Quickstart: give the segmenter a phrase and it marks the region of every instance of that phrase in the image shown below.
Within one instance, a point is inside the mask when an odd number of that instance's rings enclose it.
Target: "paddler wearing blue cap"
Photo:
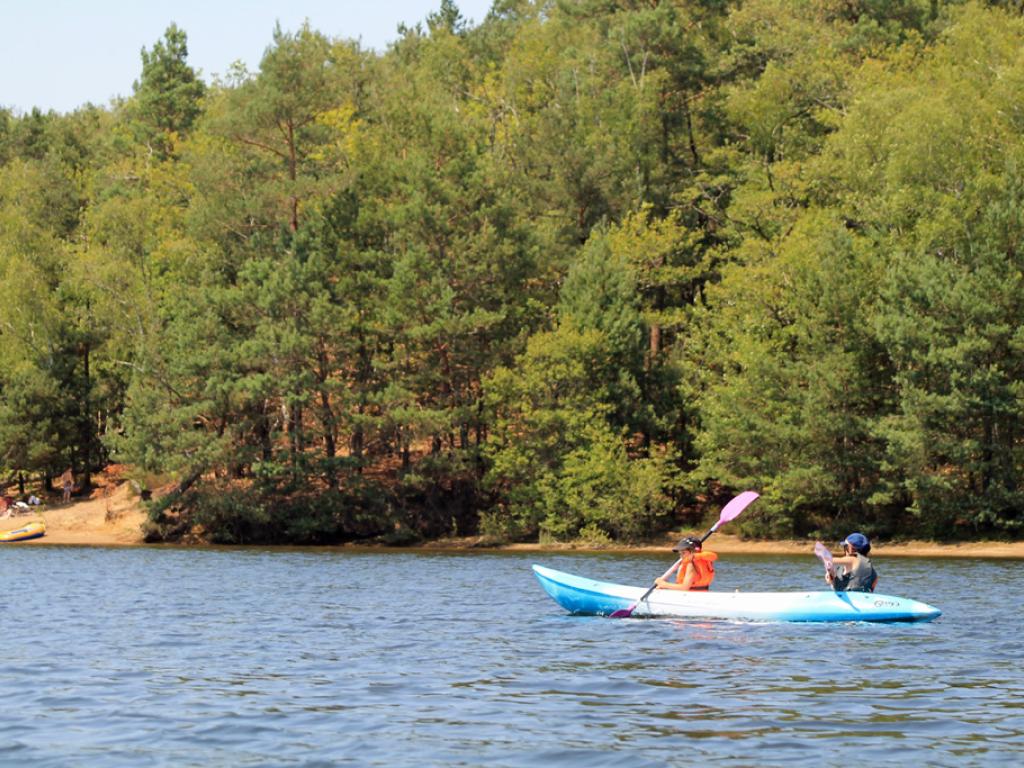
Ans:
[[[871,546],[868,537],[858,531],[847,536],[840,544],[843,548],[844,555],[832,558],[832,568],[827,568],[825,578],[835,591],[850,591],[873,592],[879,578],[868,556]]]

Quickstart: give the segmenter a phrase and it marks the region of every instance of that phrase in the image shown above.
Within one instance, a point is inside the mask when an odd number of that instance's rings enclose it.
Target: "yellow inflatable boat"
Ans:
[[[44,522],[40,521],[34,521],[16,529],[0,532],[0,542],[11,542],[27,540],[42,537],[45,533],[46,527]]]

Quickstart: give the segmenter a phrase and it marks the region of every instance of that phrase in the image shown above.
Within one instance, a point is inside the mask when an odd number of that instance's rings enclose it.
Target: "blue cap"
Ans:
[[[862,554],[867,554],[870,550],[871,546],[868,537],[863,534],[858,532],[854,532],[847,536],[845,540],[841,543],[845,544],[849,544],[853,549]]]

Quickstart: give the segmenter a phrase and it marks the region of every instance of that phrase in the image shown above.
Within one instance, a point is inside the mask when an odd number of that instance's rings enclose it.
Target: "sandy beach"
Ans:
[[[38,539],[15,543],[20,546],[70,545],[93,546],[144,546],[142,527],[147,515],[137,495],[133,494],[128,482],[97,488],[90,498],[73,501],[67,505],[55,504],[44,505],[32,514],[0,519],[0,530],[13,530],[41,517],[46,525],[46,535]],[[872,557],[1024,558],[1024,542],[974,542],[951,545],[923,541],[889,542],[880,541],[873,544]],[[442,540],[425,544],[420,548],[433,550],[498,549],[509,551],[617,551],[667,553],[681,532],[666,535],[663,540],[637,546],[617,546],[597,548],[571,544],[516,544],[488,548],[476,537]],[[772,541],[745,540],[727,533],[717,533],[707,546],[720,554],[810,554],[814,542],[794,540]],[[835,542],[827,542],[834,550],[838,550]]]
[[[1001,542],[987,541],[950,545],[924,541],[909,541],[905,542],[873,542],[871,558],[898,557],[999,558],[1024,558],[1024,542]],[[742,539],[733,535],[718,533],[704,546],[722,555],[735,554],[791,555],[798,554],[813,555],[814,540],[786,540],[774,541]],[[513,544],[501,548],[513,551],[590,551],[589,547],[572,545],[553,545]],[[666,537],[664,544],[622,547],[617,546],[603,547],[599,551],[631,551],[668,553],[679,536]],[[826,542],[835,554],[841,552],[837,542]]]
[[[46,523],[46,534],[40,538],[13,544],[21,546],[70,545],[108,546],[131,546],[143,544],[142,525],[146,518],[146,513],[127,482],[114,486],[104,486],[96,489],[90,498],[72,501],[68,504],[44,504],[32,513],[0,519],[0,531],[15,529],[40,518]]]

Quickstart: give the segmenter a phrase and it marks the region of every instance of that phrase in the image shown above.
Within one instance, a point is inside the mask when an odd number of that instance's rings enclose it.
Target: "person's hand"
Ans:
[[[654,580],[657,587],[665,587],[666,583],[667,584],[666,580],[662,577],[659,577]]]

